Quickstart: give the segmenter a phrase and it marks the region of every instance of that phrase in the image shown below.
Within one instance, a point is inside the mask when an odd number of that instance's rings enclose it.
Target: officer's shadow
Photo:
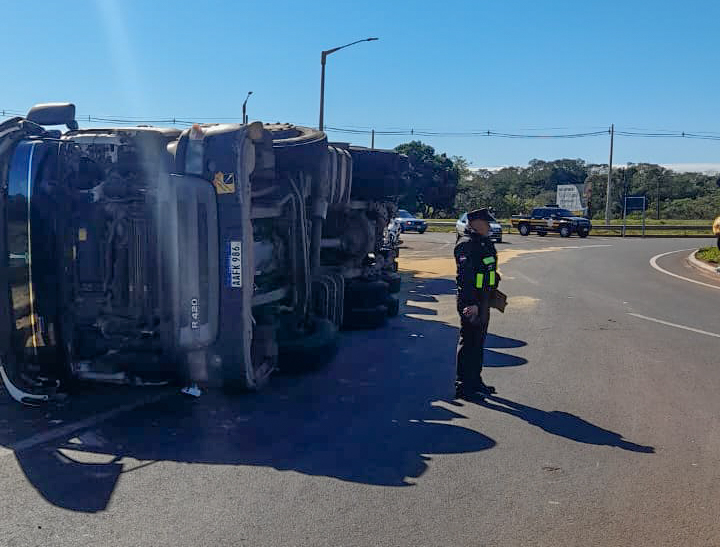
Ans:
[[[519,403],[497,396],[491,396],[476,402],[481,406],[517,417],[549,433],[582,443],[611,446],[634,452],[647,453],[655,453],[654,447],[641,445],[626,440],[618,433],[604,429],[570,413],[559,411],[545,411]]]

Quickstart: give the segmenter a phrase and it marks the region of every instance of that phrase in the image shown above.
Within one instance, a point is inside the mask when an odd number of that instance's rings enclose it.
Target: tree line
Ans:
[[[395,147],[397,151],[408,155],[410,164],[410,189],[400,202],[400,206],[428,218],[451,218],[478,207],[492,207],[497,218],[506,218],[514,214],[529,212],[532,208],[555,202],[557,184],[583,184],[588,200],[588,216],[598,219],[604,218],[607,183],[607,164],[589,164],[582,159],[532,160],[526,167],[508,167],[497,170],[470,170],[468,161],[461,157],[437,154],[434,148],[419,141],[414,141]],[[623,217],[623,195],[647,197],[648,217],[656,216],[659,207],[660,217],[667,219],[713,219],[720,214],[720,180],[718,176],[699,173],[679,173],[655,164],[640,163],[613,167],[610,206],[612,219]]]

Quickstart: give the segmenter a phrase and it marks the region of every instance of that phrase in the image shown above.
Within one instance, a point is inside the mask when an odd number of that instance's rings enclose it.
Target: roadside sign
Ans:
[[[570,210],[571,211],[584,211],[585,207],[584,208],[582,197],[584,193],[584,184],[569,184],[567,185],[557,185],[556,192],[556,202],[558,207]]]
[[[647,209],[647,200],[646,196],[625,196],[625,212],[639,211],[643,211]]]
[[[625,237],[626,229],[626,216],[628,212],[637,211],[642,211],[642,236],[645,237],[645,212],[647,208],[647,200],[646,196],[625,196],[624,200],[623,217],[623,223],[622,236]]]

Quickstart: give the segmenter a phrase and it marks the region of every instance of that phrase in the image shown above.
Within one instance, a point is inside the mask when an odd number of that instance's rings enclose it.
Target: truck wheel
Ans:
[[[369,308],[354,308],[346,311],[344,315],[344,321],[343,328],[350,330],[362,330],[379,328],[385,324],[388,314],[388,307],[384,304]]]
[[[530,228],[529,225],[525,224],[521,224],[518,226],[518,230],[521,236],[528,236],[530,232]]]
[[[338,328],[330,321],[323,318],[314,318],[311,331],[305,336],[283,341],[279,349],[279,369],[285,372],[296,372],[317,369],[328,363],[334,356],[337,350],[339,337]]]
[[[393,294],[399,292],[401,288],[402,279],[400,275],[396,273],[391,273],[384,276],[383,280],[388,284],[388,293]]]
[[[279,168],[290,171],[295,170],[305,171],[312,162],[327,157],[328,151],[328,146],[326,134],[315,129],[289,124],[265,124],[264,128],[272,135],[272,145]]]
[[[398,298],[391,295],[388,299],[386,304],[388,317],[396,317],[399,313],[400,304]]]
[[[570,236],[572,232],[571,231],[570,227],[563,225],[560,229],[560,236],[566,238]]]
[[[424,234],[426,230],[426,228],[420,228],[419,230],[418,228],[418,233],[420,234]]]
[[[589,231],[585,230],[578,232],[579,237],[584,238],[588,237],[589,233]]]
[[[289,148],[311,144],[315,143],[326,146],[327,139],[325,133],[316,129],[284,123],[280,124],[265,124],[263,127],[271,133],[273,142],[273,148]]]
[[[373,307],[384,303],[388,297],[389,291],[389,285],[384,281],[357,281],[347,285],[345,291],[344,300],[346,309]]]

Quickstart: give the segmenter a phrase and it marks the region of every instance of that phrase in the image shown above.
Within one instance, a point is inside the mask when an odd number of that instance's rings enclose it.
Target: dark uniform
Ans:
[[[500,277],[496,270],[497,262],[497,253],[491,239],[473,232],[468,228],[463,236],[458,239],[454,252],[457,268],[457,308],[461,321],[460,333],[457,348],[457,365],[456,396],[461,397],[479,393],[489,394],[494,392],[494,388],[485,385],[481,377],[484,345],[489,323],[491,291],[497,287]],[[490,221],[492,218],[485,208],[468,213],[468,225],[470,220],[479,219]],[[463,311],[467,306],[478,305],[478,314],[473,318],[465,317]]]

